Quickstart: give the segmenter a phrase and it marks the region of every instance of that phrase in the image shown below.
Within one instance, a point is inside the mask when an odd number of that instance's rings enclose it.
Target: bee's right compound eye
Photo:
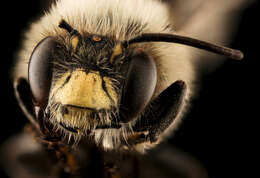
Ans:
[[[53,53],[55,49],[56,44],[55,40],[51,37],[47,37],[38,43],[38,44],[34,49],[30,58],[29,64],[28,77],[29,83],[33,97],[35,104],[43,109],[46,107],[48,100],[51,83],[52,73],[52,63]]]

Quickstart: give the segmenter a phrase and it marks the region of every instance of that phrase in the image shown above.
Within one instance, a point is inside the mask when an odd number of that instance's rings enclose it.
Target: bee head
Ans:
[[[156,67],[152,57],[146,53],[143,49],[126,47],[122,42],[103,36],[92,34],[81,34],[64,21],[61,21],[59,26],[70,33],[65,37],[48,37],[39,42],[32,53],[30,58],[28,75],[29,83],[35,105],[43,109],[48,116],[49,121],[62,126],[75,132],[80,132],[80,130],[89,130],[106,125],[116,125],[133,121],[144,109],[152,98],[155,88],[157,80],[157,76]]]
[[[44,110],[50,122],[67,130],[78,133],[90,131],[96,128],[115,127],[119,128],[121,123],[128,123],[134,121],[143,111],[153,96],[157,82],[157,70],[152,56],[147,53],[144,49],[133,47],[132,44],[144,42],[166,42],[183,44],[203,49],[228,56],[232,58],[239,59],[243,57],[242,52],[224,47],[218,46],[205,42],[187,37],[170,34],[143,34],[132,39],[124,41],[119,41],[111,37],[101,36],[94,34],[81,34],[64,21],[62,20],[58,27],[65,29],[69,34],[66,36],[47,37],[40,42],[35,48],[30,58],[28,75],[29,83],[35,105]]]

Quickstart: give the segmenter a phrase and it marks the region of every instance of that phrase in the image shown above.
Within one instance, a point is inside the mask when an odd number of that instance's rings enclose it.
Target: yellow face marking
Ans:
[[[74,35],[71,40],[71,43],[74,51],[76,51],[79,41],[79,36],[75,35]]]
[[[112,82],[108,77],[104,77],[104,79],[106,86],[108,92],[115,105],[117,106],[118,102],[117,104],[118,101],[117,98],[117,94],[112,86],[113,86]]]
[[[85,126],[84,121],[84,119],[79,119],[82,117],[88,118],[90,115],[92,111],[84,109],[81,109],[73,107],[68,106],[67,108],[67,112],[63,114],[62,120],[63,118],[65,122],[72,123],[77,126],[79,127],[84,126]],[[91,125],[93,125],[94,120],[88,120],[88,124]],[[75,130],[79,133],[80,133],[80,129],[77,129],[79,130]]]
[[[122,52],[122,46],[123,45],[120,44],[116,45],[110,59],[110,63],[113,63],[115,57],[121,54]]]
[[[102,87],[102,79],[99,72],[93,72],[85,73],[83,70],[79,69],[71,73],[67,72],[57,82],[53,89],[53,93],[55,93],[55,98],[56,102],[59,102],[64,105],[71,105],[86,108],[91,108],[96,110],[103,109],[110,109],[112,106],[117,105],[117,95],[113,87],[110,79],[104,76],[104,80],[107,90],[108,94],[110,95],[111,99],[109,97]],[[70,76],[69,82],[65,83],[69,74]],[[110,102],[112,98],[113,102]]]

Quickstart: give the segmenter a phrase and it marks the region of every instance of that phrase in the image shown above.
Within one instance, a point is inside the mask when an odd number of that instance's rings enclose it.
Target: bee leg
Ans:
[[[15,81],[14,85],[15,95],[17,99],[19,104],[26,116],[29,120],[35,129],[41,133],[44,137],[45,139],[42,140],[52,140],[47,136],[51,135],[50,132],[51,129],[49,128],[48,127],[47,123],[44,122],[44,112],[41,108],[37,107],[35,107],[32,98],[33,98],[32,95],[28,81],[24,78],[19,78]],[[57,140],[56,138],[53,140]]]
[[[19,105],[22,109],[26,116],[30,121],[33,125],[35,127],[38,129],[39,126],[38,126],[36,117],[34,109],[34,105],[32,99],[32,95],[28,81],[24,78],[19,78],[15,81],[14,85],[15,95],[18,101]]]
[[[147,110],[141,118],[137,120],[136,124],[133,127],[134,132],[147,132],[148,130],[148,134],[142,136],[140,141],[143,142],[145,141],[156,142],[162,132],[163,132],[173,123],[181,109],[185,99],[186,89],[186,85],[184,81],[177,81],[171,85],[161,93],[158,97],[154,99],[150,105],[151,106],[146,109]],[[140,143],[137,139],[136,141]]]

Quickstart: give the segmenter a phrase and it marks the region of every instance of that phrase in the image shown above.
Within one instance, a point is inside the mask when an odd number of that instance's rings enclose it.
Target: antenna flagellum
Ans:
[[[181,44],[185,45],[190,46],[208,51],[218,54],[226,56],[233,59],[240,60],[242,59],[244,55],[241,51],[217,45],[211,43],[196,39],[184,36],[172,34],[154,33],[144,33],[144,34],[123,42],[123,47],[127,47],[132,44],[136,43],[149,42],[165,42]]]

